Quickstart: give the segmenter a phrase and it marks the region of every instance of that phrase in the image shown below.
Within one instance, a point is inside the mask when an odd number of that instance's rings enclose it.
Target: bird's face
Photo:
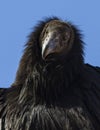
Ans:
[[[72,46],[73,40],[74,34],[73,36],[73,31],[70,25],[68,25],[68,24],[58,20],[53,20],[49,22],[48,22],[43,29],[41,34],[40,36],[40,40],[41,48],[42,58],[45,60],[49,60],[55,57],[59,57],[60,56],[68,53]]]

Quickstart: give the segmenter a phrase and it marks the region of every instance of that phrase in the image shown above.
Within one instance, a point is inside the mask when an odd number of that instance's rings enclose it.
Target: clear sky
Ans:
[[[65,20],[71,21],[81,29],[83,34],[84,34],[83,41],[86,43],[85,48],[85,62],[91,64],[95,66],[100,66],[100,0],[1,0],[0,3],[0,87],[10,87],[10,86],[13,82],[14,81],[19,62],[24,48],[24,44],[26,43],[27,39],[27,37],[32,30],[32,27],[40,20],[47,16],[57,16]]]

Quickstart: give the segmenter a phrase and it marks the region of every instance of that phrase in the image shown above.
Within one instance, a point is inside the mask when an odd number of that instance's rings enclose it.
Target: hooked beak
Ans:
[[[54,20],[46,24],[42,32],[40,37],[42,50],[42,57],[44,60],[48,60],[47,59],[51,57],[49,56],[59,55],[57,54],[61,55],[63,54],[70,49],[72,45],[71,44],[73,43],[70,43],[71,35],[71,31],[72,31],[70,27],[66,24],[57,20]]]

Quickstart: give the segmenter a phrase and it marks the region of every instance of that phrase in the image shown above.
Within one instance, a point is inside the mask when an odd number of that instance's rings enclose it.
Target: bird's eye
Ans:
[[[63,35],[62,38],[64,40],[66,40],[66,35]]]
[[[55,38],[54,42],[55,40],[55,42],[59,42],[59,38],[57,38],[59,37]]]

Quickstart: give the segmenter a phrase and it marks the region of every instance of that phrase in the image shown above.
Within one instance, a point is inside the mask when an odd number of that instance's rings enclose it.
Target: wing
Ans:
[[[4,130],[5,128],[5,118],[2,116],[5,110],[5,102],[6,98],[5,100],[6,90],[8,89],[4,88],[0,88],[0,130]]]
[[[86,73],[86,78],[88,79],[92,86],[93,87],[96,89],[98,89],[98,93],[100,94],[100,67],[95,67],[88,64],[85,65]],[[88,76],[88,77],[87,78],[87,76]]]
[[[86,108],[89,113],[90,117],[90,119],[93,124],[96,128],[94,129],[100,128],[100,69],[99,67],[95,67],[88,64],[86,64],[85,67],[85,73],[86,71],[85,75],[84,86],[82,91],[83,95],[83,100]]]

